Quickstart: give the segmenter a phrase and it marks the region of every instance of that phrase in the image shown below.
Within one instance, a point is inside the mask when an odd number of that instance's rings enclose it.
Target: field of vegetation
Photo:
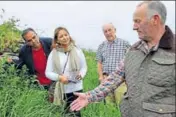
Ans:
[[[27,75],[26,72],[26,67],[24,66],[22,70],[16,70],[13,64],[7,64],[6,61],[7,59],[5,55],[4,57],[0,57],[0,117],[63,117],[62,114],[64,112],[63,107],[59,106],[56,106],[52,104],[47,101],[47,91],[46,91],[41,87],[34,84],[33,82],[35,82],[35,78]],[[8,51],[13,53],[18,52],[19,47],[19,43],[22,41],[20,35],[21,31],[17,28],[16,23],[20,20],[14,20],[16,19],[12,18],[7,21],[4,21],[3,24],[0,24],[0,53],[2,54],[8,50]],[[102,102],[98,103],[94,103],[89,105],[81,111],[82,115],[82,117],[120,117],[120,113],[118,108],[111,105],[106,104],[106,105]],[[95,53],[91,51],[85,51],[87,50],[84,51],[86,58],[88,67],[88,71],[86,76],[84,80],[84,91],[92,90],[94,88],[98,85],[98,77],[96,71],[97,71],[95,57]]]

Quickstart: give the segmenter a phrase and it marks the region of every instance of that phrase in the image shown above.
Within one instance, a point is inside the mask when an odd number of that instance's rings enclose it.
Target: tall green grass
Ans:
[[[48,102],[47,97],[47,91],[38,86],[34,84],[35,78],[36,77],[29,76],[26,72],[27,68],[24,66],[22,70],[16,70],[14,65],[8,64],[6,62],[7,58],[1,58],[0,56],[0,117],[63,117],[64,110],[63,106],[56,106]],[[19,51],[19,42],[21,41],[20,36],[21,31],[16,28],[16,23],[20,20],[14,20],[14,18],[12,18],[7,21],[4,21],[4,23],[0,25],[0,52],[4,52],[7,48],[11,50],[13,52],[17,52],[18,49]],[[82,116],[83,117],[120,117],[120,113],[118,107],[117,107],[110,105],[106,105],[102,102],[98,103],[94,103],[89,105],[85,108],[81,110]],[[89,51],[84,50],[85,55],[88,67],[88,71],[86,76],[84,79],[84,91],[86,91],[94,89],[99,83],[98,84],[97,66],[96,68],[95,52]]]
[[[41,88],[34,85],[29,85],[29,82],[35,80],[34,78],[30,78],[26,73],[26,68],[24,67],[22,71],[16,71],[16,70],[13,65],[9,65],[5,64],[4,63],[3,59],[1,59],[0,64],[0,117],[63,117],[62,113],[64,113],[63,107],[58,107],[52,104],[47,101],[47,92]],[[106,104],[106,105],[102,102],[98,103],[94,103],[89,105],[85,108],[81,110],[82,116],[83,117],[120,117],[120,113],[118,107],[111,105]],[[90,51],[84,51],[85,54],[88,67],[88,71],[86,76],[84,79],[84,91],[86,91],[94,89],[98,84],[97,68],[96,67],[95,53]]]
[[[94,103],[87,106],[89,107],[87,107],[82,110],[83,117],[120,117],[120,112],[118,107],[116,107],[113,105],[104,104],[104,102],[99,102],[101,103]],[[84,79],[84,91],[92,90],[93,89],[98,86],[99,82],[98,81],[97,66],[96,59],[96,53],[92,51],[84,51],[85,56],[86,58],[88,69],[86,77]]]

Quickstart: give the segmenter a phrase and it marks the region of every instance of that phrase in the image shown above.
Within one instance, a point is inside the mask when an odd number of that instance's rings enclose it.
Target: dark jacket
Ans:
[[[20,50],[19,56],[19,60],[16,62],[17,68],[22,68],[23,65],[26,65],[29,70],[29,74],[33,75],[33,74],[37,73],[36,72],[34,68],[34,65],[32,57],[32,48],[29,46],[25,44]],[[52,38],[49,38],[43,37],[39,39],[41,43],[45,53],[45,54],[48,59],[48,56],[51,51]]]

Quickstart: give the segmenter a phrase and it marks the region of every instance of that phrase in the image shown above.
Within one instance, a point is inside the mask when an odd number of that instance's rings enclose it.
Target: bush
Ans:
[[[0,52],[8,51],[12,52],[16,52],[14,53],[18,52],[21,42],[23,42],[23,40],[21,38],[21,32],[17,27],[17,23],[21,20],[14,18],[16,17],[11,17],[13,18],[9,18],[7,21],[3,21],[3,24],[0,24]],[[2,20],[3,15],[5,12],[5,10],[1,16],[0,20]]]

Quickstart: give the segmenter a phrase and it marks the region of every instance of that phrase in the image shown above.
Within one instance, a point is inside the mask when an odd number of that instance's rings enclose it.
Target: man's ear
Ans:
[[[157,25],[159,21],[160,17],[159,15],[154,15],[152,19],[152,23],[153,25]]]

